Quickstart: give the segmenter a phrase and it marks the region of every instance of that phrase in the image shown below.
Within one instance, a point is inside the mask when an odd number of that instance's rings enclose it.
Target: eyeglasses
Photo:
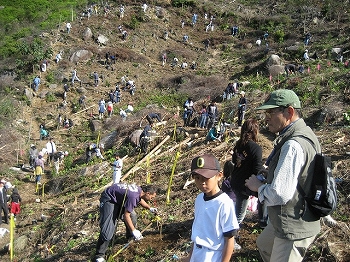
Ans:
[[[271,117],[271,116],[279,113],[284,111],[286,107],[279,107],[277,108],[269,109],[265,111],[265,117]]]

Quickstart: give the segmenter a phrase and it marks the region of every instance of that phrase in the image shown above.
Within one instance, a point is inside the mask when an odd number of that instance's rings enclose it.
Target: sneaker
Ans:
[[[106,260],[102,257],[98,258],[97,257],[96,262],[105,262]]]
[[[234,247],[235,252],[236,250],[240,250],[242,248],[235,240]]]

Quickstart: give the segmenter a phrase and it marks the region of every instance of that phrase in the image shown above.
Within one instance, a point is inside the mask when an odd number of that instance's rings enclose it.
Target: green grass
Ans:
[[[87,0],[70,0],[60,1],[38,0],[2,0],[1,5],[5,7],[0,10],[0,32],[3,37],[0,40],[0,58],[5,58],[13,55],[17,56],[20,52],[18,45],[18,40],[28,36],[39,35],[44,30],[55,28],[62,23],[76,18],[76,11],[87,5]]]

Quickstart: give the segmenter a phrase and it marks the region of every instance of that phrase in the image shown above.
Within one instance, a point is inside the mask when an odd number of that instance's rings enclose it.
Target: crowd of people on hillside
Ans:
[[[285,184],[296,185],[299,175],[306,180],[308,173],[312,172],[311,160],[315,153],[312,146],[294,139],[300,133],[314,143],[316,150],[321,151],[317,138],[301,117],[301,106],[299,98],[293,91],[284,89],[273,91],[264,103],[255,110],[264,110],[269,130],[278,134],[275,147],[264,164],[262,157],[262,148],[258,141],[259,125],[258,120],[251,118],[244,120],[249,102],[238,81],[228,83],[222,95],[222,100],[231,100],[237,96],[236,123],[231,123],[220,114],[215,100],[197,105],[191,96],[183,104],[183,127],[195,127],[206,130],[206,143],[213,141],[222,141],[233,124],[240,130],[240,137],[233,146],[230,160],[225,162],[223,172],[217,158],[211,154],[200,155],[191,161],[191,175],[198,189],[202,191],[195,200],[195,214],[191,233],[192,247],[187,261],[229,261],[233,251],[241,249],[237,238],[238,231],[245,218],[248,204],[252,197],[257,197],[259,224],[263,230],[256,242],[263,261],[301,261],[305,253],[297,250],[306,250],[320,230],[319,220],[304,208],[300,195],[293,186],[286,188]],[[115,225],[121,213],[126,227],[126,237],[140,240],[144,237],[137,228],[135,208],[138,204],[156,214],[158,210],[147,203],[156,196],[156,189],[150,185],[143,187],[121,183],[123,159],[119,153],[114,153],[112,185],[102,192],[100,202],[100,225],[101,229],[96,248],[96,262],[102,262],[110,241],[114,234]],[[29,163],[37,187],[40,185],[47,166],[53,164],[57,174],[63,161],[68,155],[68,151],[58,151],[48,129],[40,125],[40,140],[48,140],[46,146],[40,151],[31,143],[29,151]],[[98,101],[98,119],[110,118],[115,114],[114,107],[121,104],[124,99],[121,91],[127,91],[132,97],[136,91],[135,81],[124,75],[112,90]],[[145,154],[149,152],[156,122],[162,122],[162,114],[150,111],[144,118],[147,122],[140,135],[138,148]],[[105,161],[103,143],[89,143],[85,149],[85,163],[91,162],[94,157]],[[1,210],[4,214],[4,222],[8,223],[8,196],[5,180],[0,180],[0,198]],[[12,189],[10,211],[15,217],[20,211],[21,198],[16,187]],[[305,72],[303,64],[288,63],[284,66],[286,77]],[[119,115],[123,121],[134,111],[133,104],[129,102],[125,110],[119,105]],[[205,14],[205,32],[214,31],[215,17]],[[64,121],[59,114],[58,126],[70,129],[73,125],[73,121],[65,116]],[[73,88],[76,81],[83,85],[76,68],[71,71],[70,83]],[[259,47],[264,40],[268,50],[269,33],[267,31],[255,41]],[[170,66],[184,69],[189,66],[185,60],[181,64],[175,56]],[[91,74],[94,88],[99,88],[101,76],[96,71]],[[84,14],[89,18],[98,12],[97,5],[92,5]],[[116,64],[116,57],[107,52],[105,58],[105,64]],[[33,79],[32,87],[36,93],[42,81],[39,75]],[[235,24],[231,29],[232,38],[241,35],[239,26]],[[307,49],[303,55],[304,62],[319,58],[316,53],[310,57]],[[83,94],[78,102],[82,109],[86,108],[87,95]],[[195,12],[191,18],[191,27],[197,27],[199,17]],[[124,19],[126,10],[124,5],[119,5],[119,19]],[[305,47],[311,44],[311,34],[307,33],[304,40]],[[64,84],[63,101],[67,103],[68,84]],[[167,64],[167,52],[161,54],[162,67]],[[188,45],[190,38],[186,32],[182,37],[182,42]],[[119,25],[123,40],[127,39],[128,33]],[[42,73],[47,70],[48,63],[45,59],[41,66]],[[61,52],[55,56],[56,64],[63,59]],[[70,35],[72,26],[68,21],[65,32]],[[141,7],[144,14],[150,8],[145,2]],[[205,50],[210,47],[210,39],[203,41]],[[107,5],[103,10],[105,16],[109,15],[110,9]],[[193,70],[198,69],[195,60],[190,66]],[[185,27],[186,21],[181,19],[181,28]]]
[[[193,158],[190,165],[191,169],[191,176],[201,193],[196,197],[191,235],[192,245],[189,253],[182,261],[230,261],[233,252],[242,248],[238,241],[239,230],[245,218],[248,205],[253,197],[257,199],[258,207],[259,224],[263,230],[257,239],[257,246],[263,261],[302,261],[306,252],[301,253],[293,246],[298,246],[304,250],[308,248],[320,231],[320,217],[315,216],[310,209],[305,208],[305,203],[296,187],[300,177],[304,178],[303,186],[308,183],[314,168],[311,161],[315,155],[321,148],[316,136],[301,117],[301,104],[299,98],[292,90],[279,89],[272,92],[261,106],[254,110],[264,110],[269,130],[278,134],[275,147],[264,163],[262,156],[262,147],[259,143],[259,123],[255,118],[248,118],[241,127],[239,140],[235,143],[231,153],[232,159],[225,162],[222,170],[218,159],[211,153],[205,153]],[[101,194],[100,212],[101,216],[100,233],[96,248],[95,258],[97,262],[105,262],[105,254],[109,243],[114,233],[114,225],[122,216],[112,216],[113,210],[117,209],[119,214],[124,214],[124,221],[126,228],[126,237],[139,241],[143,239],[143,235],[137,228],[137,219],[134,210],[137,202],[131,199],[137,198],[141,206],[156,214],[158,210],[146,203],[156,196],[157,190],[150,185],[147,188],[115,182]],[[115,155],[114,170],[114,178],[118,179],[121,166],[119,155]],[[185,103],[187,112],[194,105],[192,99],[188,98]],[[121,205],[121,199],[125,199],[129,204]],[[148,132],[154,123],[151,118]],[[324,218],[336,223],[330,216]],[[305,139],[297,139],[302,134]],[[304,140],[309,139],[314,145]],[[295,186],[286,187],[286,184]]]

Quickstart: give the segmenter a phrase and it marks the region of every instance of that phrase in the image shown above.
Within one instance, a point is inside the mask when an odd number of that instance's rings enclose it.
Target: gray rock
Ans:
[[[20,251],[26,249],[28,246],[28,242],[29,240],[27,236],[23,235],[17,238],[15,238],[14,243],[14,250]]]
[[[106,36],[102,35],[99,35],[97,39],[97,42],[102,45],[106,45],[106,44],[109,40]]]
[[[297,42],[295,45],[289,46],[285,48],[287,51],[298,51],[300,47],[300,46]]]
[[[114,131],[110,133],[101,139],[100,142],[102,144],[104,144],[104,148],[105,150],[108,149],[112,148],[115,142],[118,135],[118,132],[116,131]]]
[[[87,92],[86,88],[82,87],[79,87],[76,89],[79,94],[86,94]]]
[[[274,65],[281,65],[282,63],[282,62],[279,56],[277,55],[273,55],[275,54],[271,55],[267,61],[267,65],[268,67]]]
[[[56,89],[57,88],[57,84],[50,84],[49,87],[49,89]]]
[[[93,131],[97,131],[102,129],[102,122],[99,120],[91,120],[90,125],[91,130]]]
[[[88,40],[92,38],[93,35],[91,29],[87,27],[83,33],[83,38],[84,40]]]
[[[31,100],[33,97],[34,96],[33,93],[32,89],[25,88],[24,91],[24,95],[28,98],[26,99]]]
[[[271,65],[273,66],[269,66],[268,69],[269,75],[272,75],[270,76],[275,77],[280,74],[284,74],[285,70],[284,71],[284,66],[282,65]]]
[[[139,146],[140,139],[139,139],[141,134],[143,130],[138,129],[138,130],[133,131],[129,136],[129,138],[130,142],[134,144],[135,146]]]
[[[84,62],[88,61],[93,55],[93,53],[91,51],[87,50],[79,50],[75,52],[74,52],[70,58],[69,60],[73,63]]]

